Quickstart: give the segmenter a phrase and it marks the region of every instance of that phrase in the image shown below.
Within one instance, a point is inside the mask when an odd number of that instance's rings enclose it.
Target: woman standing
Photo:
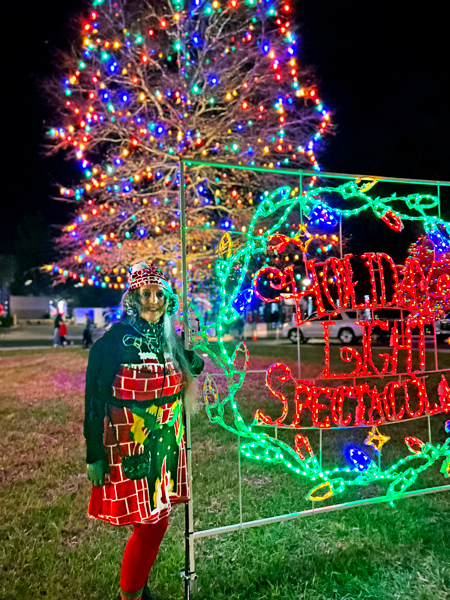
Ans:
[[[127,315],[125,320],[112,326],[93,346],[90,352],[86,378],[84,434],[86,439],[88,478],[94,484],[88,510],[89,515],[116,525],[133,525],[133,532],[125,548],[120,577],[120,599],[135,600],[150,598],[146,581],[168,525],[168,517],[174,504],[187,502],[189,498],[182,406],[183,398],[188,405],[193,401],[192,378],[202,371],[205,362],[192,351],[185,351],[181,340],[175,333],[171,318],[178,309],[178,300],[169,283],[158,269],[141,262],[133,266],[129,289],[123,297],[122,305]]]
[[[95,325],[90,317],[89,313],[85,313],[85,325],[83,331],[82,348],[87,349],[92,345],[92,332],[95,326]]]

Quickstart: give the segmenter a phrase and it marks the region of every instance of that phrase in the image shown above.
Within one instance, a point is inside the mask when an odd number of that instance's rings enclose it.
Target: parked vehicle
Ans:
[[[388,322],[388,329],[381,329],[379,325],[374,325],[372,332],[378,342],[382,344],[390,343],[391,331],[395,324],[397,324],[397,328],[401,331],[401,321],[406,322],[405,321],[409,314],[408,310],[403,310],[396,308],[377,308],[373,313],[374,320],[380,320],[384,322]]]
[[[399,333],[402,331],[402,322],[405,323],[410,313],[407,309],[391,308],[379,308],[374,311],[374,319],[388,322],[389,326],[387,330],[382,330],[379,326],[375,325],[372,330],[372,334],[377,337],[378,342],[382,343],[389,343],[393,326],[396,325]],[[450,320],[448,320],[449,314],[447,318],[441,321],[435,321],[437,341],[441,342],[450,336]],[[426,324],[424,330],[426,335],[434,335],[433,324]],[[419,334],[419,327],[412,327],[412,336]]]
[[[357,316],[357,311],[348,311],[331,318],[337,324],[329,326],[329,334],[330,338],[337,339],[344,345],[352,344],[355,340],[362,337],[363,331],[361,327],[356,324]],[[303,323],[300,327],[297,328],[295,314],[290,323],[284,323],[281,330],[281,336],[290,339],[292,343],[297,343],[298,333],[300,336],[300,343],[306,343],[309,339],[314,338],[323,339],[324,329],[322,322],[330,320],[328,316],[313,319]]]
[[[446,340],[446,339],[450,337],[450,313],[447,313],[444,319],[435,322],[436,332],[436,338],[438,342],[442,342]]]

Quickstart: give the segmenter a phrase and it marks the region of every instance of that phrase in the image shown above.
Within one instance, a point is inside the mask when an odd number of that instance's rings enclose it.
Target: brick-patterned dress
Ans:
[[[151,325],[140,319],[133,325],[126,322],[115,325],[91,348],[86,380],[86,412],[84,428],[88,452],[87,463],[103,459],[109,463],[110,481],[101,487],[93,487],[88,514],[116,525],[123,525],[140,522],[155,523],[170,513],[172,505],[189,500],[189,492],[186,468],[186,453],[182,411],[182,391],[185,379],[177,361],[164,354],[162,347],[162,325]],[[149,477],[138,480],[129,480],[122,470],[121,456],[140,453],[150,451],[151,465]],[[203,369],[203,362],[195,353],[185,352],[185,360],[193,374],[197,374]]]

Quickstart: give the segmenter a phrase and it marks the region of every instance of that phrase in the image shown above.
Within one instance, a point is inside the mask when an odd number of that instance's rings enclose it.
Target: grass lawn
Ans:
[[[31,599],[116,600],[121,557],[130,530],[87,519],[86,511],[91,487],[85,476],[85,451],[82,433],[84,374],[88,354],[78,349],[67,348],[44,351],[2,352],[0,359],[0,516],[0,560],[1,564],[0,597],[5,600]],[[444,492],[400,501],[393,508],[386,504],[350,509],[200,540],[195,543],[200,600],[450,600],[450,492]],[[209,423],[203,409],[192,419],[195,531],[235,523],[239,520],[237,439],[230,433]],[[243,517],[245,521],[303,510],[311,507],[304,497],[312,486],[276,468],[242,461]],[[172,514],[171,523],[151,578],[151,588],[160,600],[182,600],[183,590],[180,572],[184,567],[184,508],[179,506]],[[407,453],[402,437],[414,434],[426,441],[428,437],[427,419],[379,428],[392,437],[383,450],[383,465]],[[257,407],[280,413],[267,391],[261,375],[251,375],[237,398],[248,422]],[[368,430],[324,432],[323,454],[325,467],[339,464],[344,446],[352,439],[362,444]],[[295,377],[296,347],[284,342],[280,348],[251,344],[252,368],[265,368],[278,358],[292,367]],[[323,346],[302,346],[303,378],[316,376],[323,367]],[[340,495],[333,503],[385,493],[385,488],[365,488]],[[434,466],[414,487],[449,484]],[[444,415],[432,417],[432,441],[444,442]],[[450,367],[450,353],[439,357],[441,367]],[[318,447],[318,433],[307,433],[315,451]],[[289,444],[293,443],[294,432],[279,431]],[[337,348],[332,349],[332,364],[337,366]],[[427,388],[438,383],[430,378]]]

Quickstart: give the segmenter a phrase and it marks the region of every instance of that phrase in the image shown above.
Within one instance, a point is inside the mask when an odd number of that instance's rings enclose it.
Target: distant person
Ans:
[[[67,328],[65,323],[62,317],[61,318],[59,325],[59,332],[60,342],[62,346],[66,346],[68,344],[66,336],[67,336]]]
[[[54,343],[53,346],[56,347],[60,345],[61,345],[60,330],[60,324],[62,320],[62,316],[59,312],[57,314],[54,321],[54,332],[53,339]]]
[[[83,337],[82,348],[88,349],[93,343],[92,338],[92,332],[95,326],[95,325],[89,315],[89,313],[86,313],[85,316],[86,319],[84,328],[83,333]]]
[[[236,320],[235,327],[237,331],[237,337],[240,339],[244,339],[243,333],[244,331],[244,322],[242,318],[240,317]]]

